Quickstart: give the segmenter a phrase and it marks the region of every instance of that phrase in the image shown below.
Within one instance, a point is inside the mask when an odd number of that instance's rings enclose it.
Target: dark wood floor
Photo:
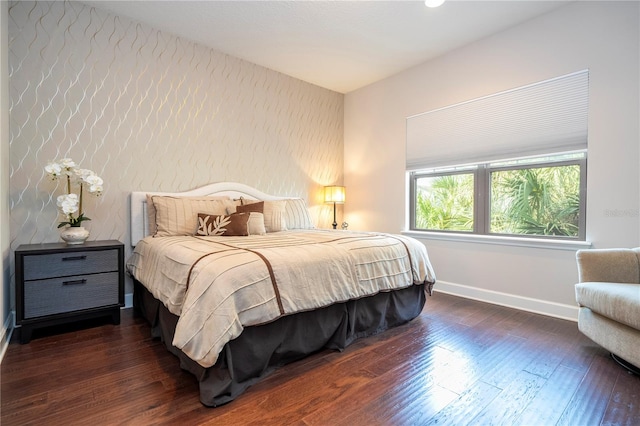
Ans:
[[[427,301],[424,312],[411,323],[356,343],[342,353],[325,351],[281,369],[231,403],[217,408],[206,408],[199,403],[196,379],[181,370],[177,361],[158,341],[150,340],[148,324],[125,309],[121,326],[107,324],[36,338],[26,345],[11,343],[1,366],[1,425],[45,424],[50,425],[156,424],[275,425],[485,425],[640,425],[640,378],[625,371],[610,359],[607,352],[579,333],[575,323],[437,293]]]

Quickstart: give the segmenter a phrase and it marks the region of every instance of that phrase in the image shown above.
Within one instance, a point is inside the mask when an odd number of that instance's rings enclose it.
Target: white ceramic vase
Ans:
[[[61,238],[69,245],[75,245],[82,244],[86,241],[89,236],[89,231],[81,226],[68,226],[63,228],[60,234]]]

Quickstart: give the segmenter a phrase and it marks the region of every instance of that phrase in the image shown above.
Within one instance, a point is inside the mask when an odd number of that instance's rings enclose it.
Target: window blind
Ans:
[[[522,156],[583,149],[587,149],[588,103],[588,69],[563,76],[416,115],[407,118],[406,163],[407,171],[456,164],[463,164]]]

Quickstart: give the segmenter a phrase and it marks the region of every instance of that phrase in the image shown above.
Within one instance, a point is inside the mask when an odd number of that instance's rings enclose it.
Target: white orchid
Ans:
[[[89,192],[98,194],[99,196],[102,192],[103,188],[103,180],[98,176],[94,174],[90,174],[83,177],[83,181],[87,183],[89,186]]]
[[[76,176],[77,176],[82,179],[85,179],[87,176],[94,175],[96,174],[92,171],[88,169],[82,169],[78,168],[74,170]]]
[[[84,215],[82,208],[83,196],[83,190],[85,186],[88,192],[97,196],[101,195],[103,191],[103,180],[92,171],[87,169],[81,169],[71,158],[64,158],[56,162],[49,163],[44,169],[51,179],[55,180],[61,177],[66,181],[66,193],[57,197],[57,205],[65,216],[67,220],[62,222],[58,225],[59,228],[67,225],[74,226],[80,226],[82,221],[91,220]],[[78,194],[72,193],[72,185],[78,185]],[[77,212],[78,216],[74,216]]]
[[[77,212],[79,208],[79,200],[77,194],[65,194],[57,197],[57,204],[58,206],[64,214],[69,215]]]
[[[45,171],[49,174],[52,179],[52,180],[56,180],[58,176],[62,173],[62,168],[60,164],[54,163],[50,163],[45,167]]]
[[[77,168],[77,166],[75,162],[71,159],[69,158],[64,158],[60,160],[60,162],[61,166],[68,170],[73,170]]]

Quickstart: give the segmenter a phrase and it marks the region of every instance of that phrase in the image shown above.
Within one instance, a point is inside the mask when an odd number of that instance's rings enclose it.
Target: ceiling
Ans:
[[[514,26],[566,4],[570,0],[541,1],[512,0],[508,1],[448,0],[439,8],[427,8],[422,1],[201,1],[182,0],[108,1],[87,0],[83,2],[119,15],[149,24],[153,27],[199,43],[228,54],[322,87],[342,93],[347,93],[407,69],[450,51]]]

